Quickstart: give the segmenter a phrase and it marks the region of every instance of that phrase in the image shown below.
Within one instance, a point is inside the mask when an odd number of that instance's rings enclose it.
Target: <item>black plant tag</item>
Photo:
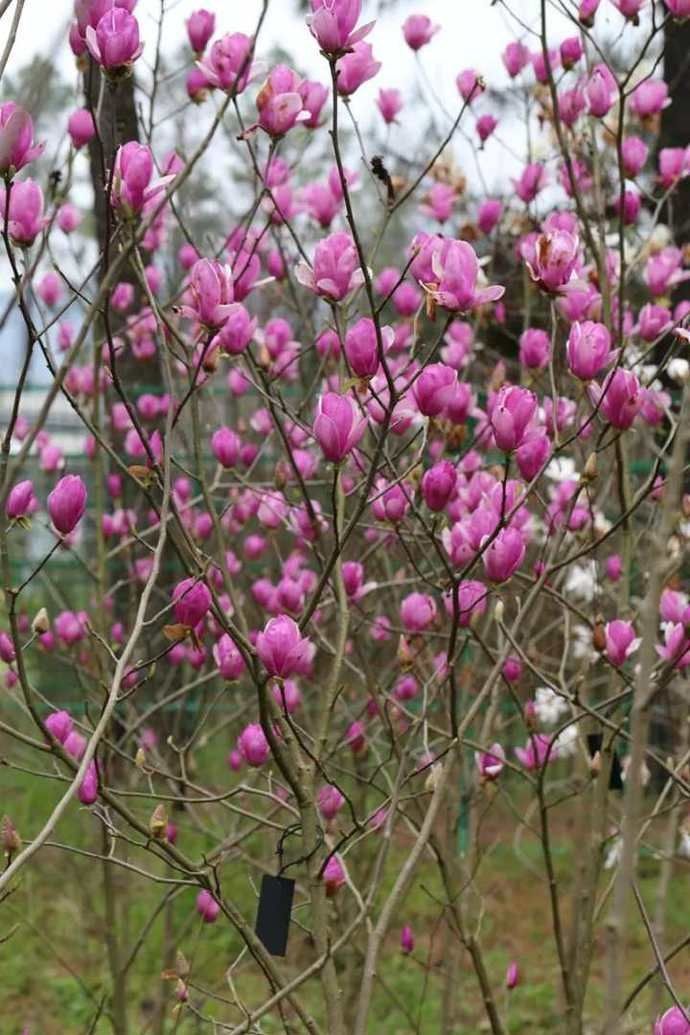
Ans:
[[[622,790],[623,786],[622,775],[622,768],[617,752],[613,752],[609,782],[609,790]],[[593,758],[597,752],[601,750],[603,739],[602,734],[595,733],[587,735],[587,742],[590,755]]]
[[[266,949],[271,955],[284,957],[286,953],[295,880],[279,876],[264,875],[262,879],[255,929],[256,934]]]

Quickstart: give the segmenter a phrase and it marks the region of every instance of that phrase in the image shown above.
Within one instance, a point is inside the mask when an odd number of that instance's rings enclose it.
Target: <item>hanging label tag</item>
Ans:
[[[262,879],[255,928],[256,934],[268,952],[275,956],[285,956],[287,946],[295,880],[278,876],[264,875]]]
[[[612,756],[611,769],[609,779],[609,790],[623,790],[622,771],[621,763],[615,749]],[[587,742],[590,755],[593,759],[597,752],[601,750],[603,739],[602,734],[587,734]]]

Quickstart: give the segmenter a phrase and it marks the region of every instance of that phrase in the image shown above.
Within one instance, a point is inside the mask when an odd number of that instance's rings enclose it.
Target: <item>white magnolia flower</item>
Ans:
[[[675,357],[668,362],[667,371],[669,377],[679,383],[685,383],[690,377],[690,363],[685,359],[679,357]]]
[[[604,863],[604,869],[611,869],[618,865],[622,850],[622,837],[618,837],[613,840],[607,854]]]
[[[591,601],[594,597],[597,585],[597,576],[596,565],[594,561],[589,561],[582,564],[572,566],[569,570],[564,587],[566,592],[587,602]]]
[[[576,723],[572,723],[563,729],[556,739],[555,744],[559,758],[571,757],[575,754],[577,747],[578,732]]]
[[[538,687],[535,692],[534,697],[534,708],[537,716],[542,724],[547,725],[552,725],[567,714],[569,710],[568,702],[549,687]]]
[[[576,625],[573,630],[573,637],[571,645],[572,654],[575,659],[587,659],[591,661],[596,660],[598,656],[592,645],[592,634],[590,629],[583,625]]]
[[[546,468],[545,472],[546,476],[558,482],[573,480],[577,477],[577,470],[575,460],[569,457],[557,457],[550,461]]]
[[[684,858],[690,858],[690,831],[685,829],[681,829],[679,836],[678,854]]]

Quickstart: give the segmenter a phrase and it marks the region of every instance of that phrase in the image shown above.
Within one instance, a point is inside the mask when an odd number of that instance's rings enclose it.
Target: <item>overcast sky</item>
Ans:
[[[375,124],[373,141],[381,139],[382,124],[373,103],[380,87],[399,87],[409,102],[421,90],[425,99],[423,122],[415,123],[420,117],[421,105],[413,105],[401,128],[394,127],[390,140],[393,153],[423,148],[426,156],[442,138],[460,105],[454,79],[462,69],[475,68],[492,87],[504,88],[509,82],[500,57],[506,43],[519,37],[532,50],[539,49],[540,0],[419,0],[399,0],[379,17],[369,39],[382,66],[377,76],[358,91],[352,101],[354,113],[365,129]],[[74,62],[65,37],[72,14],[73,0],[25,0],[24,10],[8,68],[10,75],[37,54],[53,54],[67,80],[75,83],[75,106],[81,102]],[[261,60],[276,44],[293,56],[295,66],[305,75],[326,82],[328,69],[293,0],[272,0],[256,53]],[[476,155],[460,139],[455,151],[472,187],[480,181],[485,192],[503,192],[521,164],[515,153],[524,151],[524,130],[516,123],[500,123],[496,136]],[[216,14],[216,35],[234,31],[253,32],[261,9],[261,0],[167,0],[163,36],[163,52],[173,53],[185,39],[184,22],[194,10],[204,6]],[[401,25],[409,13],[425,13],[442,28],[416,58],[402,40]],[[161,0],[139,0],[136,10],[145,47],[137,66],[153,61]],[[555,9],[558,0],[549,0],[549,36],[555,45],[575,31],[573,24]],[[597,31],[618,35],[625,22],[609,0],[603,0],[597,19]],[[362,22],[378,16],[377,0],[364,0]],[[473,137],[473,116],[463,120],[462,130]],[[2,39],[14,8],[10,7],[0,24]],[[191,110],[192,117],[205,123],[211,112]],[[429,111],[434,114],[434,140],[429,139]],[[476,104],[478,113],[488,110],[486,102]],[[380,145],[368,140],[370,148]],[[10,99],[0,92],[0,100]]]

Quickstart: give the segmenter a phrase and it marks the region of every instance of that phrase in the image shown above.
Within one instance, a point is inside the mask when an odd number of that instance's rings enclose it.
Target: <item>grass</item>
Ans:
[[[106,1014],[91,1028],[100,1000],[109,995],[110,979],[105,948],[101,862],[48,847],[26,868],[3,907],[0,935],[12,934],[0,947],[0,986],[4,990],[0,1035],[19,1035],[28,1023],[32,1035],[105,1035],[113,1030]],[[501,1008],[507,1011],[509,1035],[562,1030],[557,961],[554,954],[540,846],[536,839],[525,833],[516,853],[513,841],[514,821],[498,798],[482,836],[486,852],[476,884],[487,907],[480,926],[487,970]],[[439,918],[442,896],[435,870],[429,866],[420,871],[383,953],[369,1030],[379,1035],[435,1035],[439,1032],[447,948]],[[161,985],[166,923],[204,985],[230,997],[224,973],[241,948],[239,938],[225,922],[201,926],[194,911],[195,890],[185,888],[157,918],[129,973],[128,996],[131,1035],[146,1033],[164,986],[166,998],[167,1035],[191,1035],[211,1029],[184,1012],[175,1029],[172,1010],[174,984]],[[65,785],[6,768],[2,770],[2,810],[10,815],[25,838],[33,836]],[[168,889],[118,868],[114,874],[118,898],[117,919],[125,949],[128,953]],[[248,839],[244,859],[233,855],[222,868],[223,891],[252,921],[260,870],[251,861],[270,858],[265,840]],[[455,974],[459,1007],[457,1034],[488,1031],[469,957],[461,953]],[[56,840],[92,851],[99,849],[101,827],[93,815],[74,802],[58,830]],[[567,805],[553,816],[554,855],[559,883],[567,890],[577,852]],[[680,860],[668,894],[668,944],[681,939],[690,925],[686,866]],[[654,964],[638,915],[631,914],[626,963],[626,989]],[[587,1012],[592,1033],[604,999],[606,953],[601,932],[597,937]],[[215,840],[185,816],[180,823],[180,845],[194,858]],[[246,959],[235,973],[238,988],[249,1003],[259,1003],[266,987]],[[628,1015],[630,1033],[651,1031],[652,993],[646,990]],[[640,889],[652,913],[660,864],[648,853],[641,865]],[[313,954],[306,931],[293,924],[287,966],[308,962]],[[690,983],[690,952],[681,954],[668,968],[681,995]],[[219,753],[202,777],[222,788],[233,779]],[[401,955],[398,942],[401,923],[412,924],[417,942],[412,958]],[[195,992],[191,999],[206,1017],[237,1016]],[[509,960],[519,961],[522,982],[509,995],[502,985]],[[118,844],[118,853],[152,869],[152,860],[135,847]],[[284,1030],[276,1017],[264,1018],[260,1030],[267,1035]],[[394,880],[405,846],[400,841],[386,880]],[[307,993],[310,1009],[319,1018],[318,987]],[[132,806],[144,817],[151,804],[133,797]],[[346,892],[341,892],[332,909],[347,908]],[[223,819],[215,815],[215,834],[222,830]],[[510,793],[520,795],[515,781],[508,783]]]

